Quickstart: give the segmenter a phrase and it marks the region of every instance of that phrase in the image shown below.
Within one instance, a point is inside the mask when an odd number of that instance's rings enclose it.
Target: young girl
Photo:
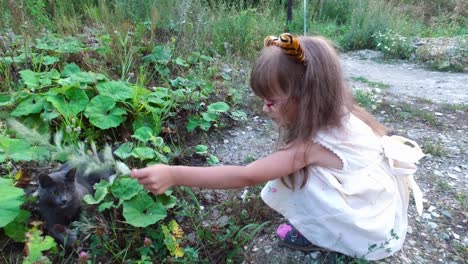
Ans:
[[[422,194],[411,176],[416,170],[414,163],[423,156],[417,144],[403,138],[385,136],[385,128],[368,113],[354,103],[351,92],[346,85],[338,57],[331,43],[322,37],[295,37],[287,33],[278,37],[266,37],[265,46],[252,71],[251,86],[256,95],[263,99],[263,110],[280,129],[282,147],[272,154],[245,166],[196,167],[157,165],[131,171],[133,175],[145,188],[158,195],[174,186],[185,186],[222,189],[240,188],[267,182],[261,194],[265,203],[286,217],[292,225],[281,225],[277,232],[283,245],[302,249],[307,249],[314,245],[351,256],[373,260],[384,258],[398,251],[402,246],[407,230],[408,189],[413,189],[418,211],[422,210]]]

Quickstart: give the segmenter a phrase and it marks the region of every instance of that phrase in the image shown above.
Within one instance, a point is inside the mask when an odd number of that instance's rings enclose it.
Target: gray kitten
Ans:
[[[49,234],[59,243],[69,248],[73,246],[77,238],[76,233],[69,228],[70,223],[79,219],[81,211],[81,200],[85,194],[94,193],[93,185],[103,179],[108,180],[114,173],[113,169],[104,169],[86,173],[82,170],[72,167],[66,163],[58,170],[49,174],[43,174],[39,175],[39,209],[45,223],[45,227]]]

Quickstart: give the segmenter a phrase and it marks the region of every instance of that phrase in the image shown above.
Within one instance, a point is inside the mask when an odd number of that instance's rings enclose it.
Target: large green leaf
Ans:
[[[5,157],[0,157],[0,161],[4,161],[7,158],[17,162],[18,161],[46,160],[50,157],[49,151],[46,147],[36,146],[31,146],[23,140],[17,139],[12,139],[8,149],[4,148],[0,145],[0,156],[3,155]],[[2,154],[2,149],[3,149],[4,153]]]
[[[156,197],[156,201],[159,202],[167,209],[173,208],[177,203],[177,199],[175,196],[168,194],[164,193],[164,194],[159,195]]]
[[[95,193],[94,196],[90,194],[86,194],[83,198],[84,201],[88,204],[97,204],[104,200],[104,199],[108,192],[108,189],[106,188],[98,188]]]
[[[20,206],[24,201],[24,191],[20,188],[12,186],[12,181],[8,179],[0,178],[0,188],[1,192],[0,199],[0,228],[5,226],[11,222],[17,217],[20,212]]]
[[[106,196],[108,193],[109,186],[111,185],[108,181],[102,180],[101,181],[93,186],[95,190],[94,196],[90,194],[86,194],[83,198],[84,201],[88,204],[97,204],[103,201]]]
[[[167,65],[171,59],[172,53],[169,47],[167,46],[162,45],[159,45],[155,46],[151,54],[143,58],[146,60],[159,64]]]
[[[14,139],[8,138],[4,136],[0,136],[0,161],[2,162],[7,159],[11,159],[15,161],[29,161],[33,160],[33,158],[30,151],[31,147],[26,141],[19,139]]]
[[[51,65],[59,61],[60,60],[59,58],[54,56],[50,56],[46,55],[47,56],[34,56],[33,59],[33,63],[37,64],[41,64],[46,65],[46,66]]]
[[[118,148],[118,149],[114,151],[114,154],[118,156],[119,158],[124,159],[125,159],[132,156],[131,153],[133,146],[132,142],[127,142],[123,144]]]
[[[207,111],[209,112],[204,112],[202,115],[203,119],[208,122],[212,122],[217,120],[219,118],[219,114],[217,112],[213,112]]]
[[[73,75],[77,74],[81,72],[81,70],[78,65],[74,63],[72,63],[65,65],[65,66],[61,73],[63,77],[69,77]]]
[[[193,116],[190,116],[188,121],[186,125],[186,128],[188,132],[192,132],[198,125],[199,127],[200,122],[200,118],[201,117],[192,115]]]
[[[219,112],[225,112],[229,110],[229,106],[224,102],[215,102],[217,103],[210,104],[208,107],[208,111]]]
[[[23,264],[44,263],[52,263],[47,258],[43,256],[42,252],[49,250],[53,248],[57,245],[53,238],[49,236],[42,237],[42,232],[35,227],[34,227],[28,232],[27,241],[25,246],[26,250],[24,251],[28,253],[24,260],[23,259]]]
[[[46,122],[49,121],[50,121],[60,116],[61,115],[54,106],[50,102],[46,102],[44,105],[44,107],[43,111],[40,115],[41,118],[40,119]]]
[[[209,153],[208,152],[208,147],[205,145],[198,145],[195,147],[195,151],[196,153],[201,155]]]
[[[10,94],[0,94],[0,106],[9,105],[11,103],[12,97]]]
[[[125,119],[124,114],[126,113],[125,110],[115,106],[116,103],[114,99],[108,96],[98,95],[91,100],[86,108],[84,113],[85,115],[93,125],[101,129],[106,129],[116,127],[122,123]]]
[[[130,225],[138,227],[146,227],[159,221],[163,219],[167,216],[167,212],[163,205],[159,202],[154,201],[148,194],[141,192],[136,196],[128,201],[124,202],[123,207],[123,215],[125,219]]]
[[[117,198],[121,200],[130,200],[142,190],[143,190],[143,186],[139,184],[137,180],[125,177],[126,178],[121,178],[115,182],[114,183],[111,188],[111,191],[113,195]]]
[[[61,73],[64,78],[57,81],[60,85],[65,86],[71,86],[75,85],[78,86],[85,87],[90,84],[94,84],[99,81],[106,80],[105,76],[99,73],[89,72],[82,72],[78,65],[74,63],[70,63],[65,66]]]
[[[46,160],[50,158],[50,153],[48,148],[47,147],[39,146],[31,146],[25,151],[19,154],[23,155],[23,157],[30,157],[29,161],[30,160],[38,160],[36,161],[42,160]],[[21,158],[18,160],[25,160],[27,159]]]
[[[4,227],[5,234],[12,239],[17,242],[24,242],[25,240],[25,235],[27,231],[26,223],[29,218],[31,214],[29,211],[24,210],[20,210],[19,214],[17,216],[14,220]]]
[[[154,132],[153,131],[151,128],[144,126],[139,128],[133,133],[135,134],[131,136],[144,143],[148,142],[151,138],[152,137]]]
[[[20,71],[20,75],[21,75],[23,81],[28,88],[32,90],[46,86],[47,86],[51,85],[53,80],[57,80],[60,79],[60,73],[55,69],[53,69],[48,72],[34,72],[30,70],[24,70]]]
[[[38,113],[42,111],[44,107],[45,100],[46,99],[40,96],[32,95],[20,102],[19,104],[10,114],[13,116],[25,116],[34,113]]]
[[[61,38],[51,34],[48,34],[39,39],[36,39],[36,43],[35,47],[40,50],[48,50],[53,51],[59,53],[77,53],[87,48],[85,46],[78,38],[71,37]]]
[[[9,65],[13,63],[14,62],[17,64],[22,64],[26,62],[26,57],[25,53],[21,53],[20,55],[14,57],[10,56],[4,57],[0,57],[0,62],[1,62],[5,63]],[[34,56],[38,54],[36,53],[32,52],[27,54],[30,56]]]
[[[127,99],[132,98],[132,94],[133,92],[132,88],[123,82],[119,81],[110,81],[108,82],[102,82],[97,84],[96,87],[101,95],[105,95],[113,98],[114,100],[119,101],[124,101]]]
[[[45,137],[50,134],[50,130],[53,129],[48,123],[44,122],[44,119],[42,118],[41,117],[44,112],[39,115],[40,114],[33,114],[29,115],[24,118],[22,118],[21,123],[27,127],[32,130],[34,130]],[[45,102],[45,106],[50,105],[51,108],[52,106],[49,102]],[[19,137],[23,136],[17,133],[17,134],[18,138]]]
[[[136,147],[138,148],[134,148],[131,153],[133,157],[137,158],[141,160],[151,159],[154,158],[155,154],[154,150],[152,148],[146,147]]]
[[[36,73],[30,70],[23,70],[19,72],[21,77],[23,80],[23,81],[28,88],[35,88],[39,87],[39,78],[36,74]]]
[[[77,116],[80,112],[84,110],[89,101],[89,99],[84,90],[76,87],[73,87],[67,90],[66,90],[64,94],[50,95],[47,98],[48,102],[49,100],[57,110],[59,112],[64,116],[67,117]]]

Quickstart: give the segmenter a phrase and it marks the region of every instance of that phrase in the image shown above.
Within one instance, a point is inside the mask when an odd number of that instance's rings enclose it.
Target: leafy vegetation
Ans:
[[[286,28],[301,35],[304,21],[302,6],[297,3],[293,8],[293,20],[286,24],[285,1],[169,0],[121,1],[97,1],[93,0],[59,1],[32,0],[16,1],[0,0],[0,186],[0,227],[6,244],[26,248],[24,257],[19,252],[17,258],[26,263],[76,262],[80,263],[95,262],[109,263],[122,262],[151,263],[155,258],[164,262],[241,262],[243,247],[268,223],[266,215],[258,211],[258,193],[248,202],[227,200],[207,209],[200,193],[189,188],[177,188],[162,195],[156,196],[144,190],[136,182],[125,176],[95,185],[95,194],[85,196],[86,209],[84,213],[93,215],[75,223],[74,228],[81,233],[79,252],[67,252],[59,247],[52,238],[42,233],[37,210],[37,198],[24,187],[34,188],[37,172],[47,172],[51,165],[66,161],[72,155],[83,155],[107,144],[114,146],[114,155],[130,167],[139,167],[157,163],[211,165],[219,162],[205,144],[213,130],[218,130],[247,119],[247,114],[241,110],[248,77],[249,61],[256,56],[262,45],[263,36],[280,33]],[[382,50],[387,57],[408,58],[412,50],[410,38],[467,35],[466,7],[455,1],[425,0],[390,1],[368,0],[362,1],[308,1],[306,19],[308,34],[320,34],[330,37],[344,50],[367,48]],[[400,105],[398,111],[405,118],[415,116],[428,122],[436,122],[433,116]],[[376,103],[372,93],[356,92],[357,102],[373,110]],[[231,212],[225,221],[203,224],[217,209],[228,208]],[[383,84],[360,80],[375,88],[385,88]],[[434,146],[432,152],[443,154],[443,149]],[[463,106],[453,106],[454,110],[467,108]],[[251,162],[255,157],[246,157],[246,162]]]

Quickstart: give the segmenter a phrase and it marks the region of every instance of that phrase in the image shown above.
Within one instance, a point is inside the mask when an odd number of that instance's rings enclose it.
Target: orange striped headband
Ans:
[[[267,36],[264,40],[264,46],[267,47],[272,46],[272,45],[280,47],[284,52],[292,58],[300,62],[305,64],[306,60],[304,53],[298,40],[298,39],[291,34],[289,33],[282,33],[279,38],[274,36]]]

